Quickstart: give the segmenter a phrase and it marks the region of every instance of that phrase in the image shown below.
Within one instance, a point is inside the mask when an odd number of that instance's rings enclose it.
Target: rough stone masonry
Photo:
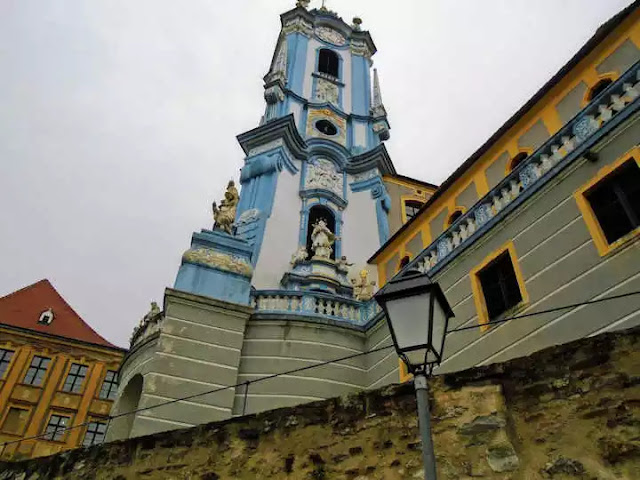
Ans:
[[[640,480],[640,328],[614,334],[606,334],[541,351],[529,357],[436,378],[432,380],[432,412],[439,479],[537,479]],[[415,401],[411,383],[350,396],[257,414],[232,420],[70,451],[49,457],[0,465],[0,479],[107,479],[118,480],[141,479],[317,479],[404,479],[423,478]]]

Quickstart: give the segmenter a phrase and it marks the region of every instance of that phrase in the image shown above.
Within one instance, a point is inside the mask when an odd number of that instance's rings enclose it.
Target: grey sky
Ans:
[[[162,301],[164,287],[172,286],[183,251],[188,248],[192,231],[211,226],[210,203],[220,197],[229,178],[237,179],[243,156],[234,136],[255,127],[263,111],[262,76],[266,73],[279,30],[279,14],[293,7],[295,0],[103,0],[81,1],[3,0],[0,4],[0,210],[3,228],[0,237],[0,296],[47,277],[86,321],[112,342],[126,347],[132,327],[147,310],[150,300]],[[626,0],[328,0],[328,5],[348,21],[356,14],[362,17],[380,52],[374,57],[392,129],[388,147],[398,172],[439,184],[565,63],[603,22],[632,1]]]

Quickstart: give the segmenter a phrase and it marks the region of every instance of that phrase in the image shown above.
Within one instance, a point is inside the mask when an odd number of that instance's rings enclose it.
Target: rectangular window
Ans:
[[[589,203],[609,245],[640,226],[640,169],[634,159],[630,159],[623,164],[585,193],[585,197]]]
[[[30,410],[16,407],[10,407],[2,427],[3,432],[16,435],[23,435],[29,418],[29,411]]]
[[[612,163],[601,168],[598,172],[590,181],[575,192],[574,197],[600,256],[605,255],[636,237],[640,232],[640,147],[636,147]]]
[[[36,386],[40,386],[43,381],[49,364],[51,359],[46,357],[34,356],[32,359],[31,364],[25,376],[23,383]]]
[[[53,414],[50,418],[46,428],[44,438],[51,441],[63,441],[66,435],[66,429],[68,426],[70,421],[70,417],[61,415]]]
[[[522,299],[514,268],[509,253],[505,251],[477,274],[479,278],[483,293],[489,321],[493,320],[503,313],[519,303]]]
[[[65,380],[62,390],[66,392],[77,393],[81,392],[82,386],[88,370],[88,367],[83,365],[73,363],[71,366],[68,374]]]
[[[106,432],[106,423],[99,421],[93,421],[88,424],[86,432],[83,441],[83,446],[87,447],[89,446],[103,443],[105,438]]]
[[[4,349],[0,349],[0,379],[4,378],[4,376],[9,366],[14,353],[14,351]]]
[[[106,374],[99,395],[99,399],[114,400],[117,394],[118,384],[118,377],[117,372],[109,370]]]
[[[510,241],[489,255],[478,265],[471,270],[470,277],[474,300],[478,316],[478,323],[482,326],[480,331],[486,331],[490,322],[497,319],[506,312],[516,307],[527,304],[529,300],[522,274],[518,264],[514,243]]]

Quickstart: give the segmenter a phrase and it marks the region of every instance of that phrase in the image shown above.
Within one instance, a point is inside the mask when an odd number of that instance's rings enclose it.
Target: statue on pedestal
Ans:
[[[375,280],[371,281],[368,280],[368,271],[364,268],[360,273],[360,280],[352,279],[351,281],[354,286],[354,299],[361,301],[370,301],[373,297],[376,283]]]
[[[234,183],[232,179],[228,184],[225,194],[225,198],[221,202],[219,208],[215,202],[213,202],[212,207],[215,224],[213,228],[225,231],[227,233],[232,234],[232,228],[235,218],[237,205],[239,201],[239,195]]]
[[[149,312],[144,315],[137,326],[135,326],[131,336],[130,343],[132,345],[139,333],[145,328],[147,324],[161,314],[161,311],[156,301],[152,301]]]
[[[349,263],[347,260],[346,256],[342,255],[340,259],[336,260],[336,267],[338,271],[344,273],[348,273],[350,267],[354,265],[353,263]]]
[[[306,260],[309,256],[305,246],[300,246],[292,256],[291,259],[290,263],[292,267],[301,262]]]
[[[313,258],[322,259],[330,259],[333,250],[332,246],[337,238],[329,229],[324,219],[319,219],[313,226],[311,237],[312,243],[311,247],[314,253]]]

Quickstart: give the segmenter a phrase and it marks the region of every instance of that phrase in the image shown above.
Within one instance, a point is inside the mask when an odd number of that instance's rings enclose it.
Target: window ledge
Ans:
[[[636,228],[622,237],[610,244],[605,245],[600,253],[600,257],[605,257],[614,255],[632,245],[640,238],[640,227],[636,227]]]
[[[486,323],[481,323],[480,331],[484,332],[488,331],[491,327],[508,323],[509,322],[503,322],[503,320],[509,317],[515,316],[523,312],[530,306],[530,302],[521,301],[521,302],[512,307],[501,314],[497,317],[491,320]]]
[[[345,84],[341,82],[338,78],[328,74],[316,71],[317,72],[312,72],[312,76],[317,78],[321,78],[330,82],[338,86],[343,87],[345,86]]]

